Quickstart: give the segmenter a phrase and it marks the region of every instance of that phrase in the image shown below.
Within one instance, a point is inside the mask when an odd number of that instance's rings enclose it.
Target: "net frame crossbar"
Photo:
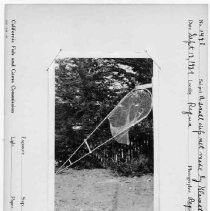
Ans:
[[[79,146],[69,157],[56,172],[56,174],[58,174],[62,172],[79,161],[85,157],[89,155],[99,148],[107,143],[112,140],[126,132],[132,127],[137,124],[148,116],[148,115],[140,119],[134,124],[132,124],[124,130],[122,131],[118,134],[112,137],[91,150],[89,145],[87,141],[94,133],[112,114],[116,109],[121,102],[129,95],[133,92],[137,91],[138,90],[147,90],[151,96],[152,96],[151,92],[148,90],[146,89],[151,88],[152,88],[152,83],[150,84],[138,85],[121,99],[120,101],[115,107],[100,123],[87,137]],[[86,145],[88,149],[89,152],[85,154],[72,163],[71,160],[70,160],[83,145]],[[148,113],[149,114],[152,108],[152,105]],[[65,166],[69,161],[69,165]]]

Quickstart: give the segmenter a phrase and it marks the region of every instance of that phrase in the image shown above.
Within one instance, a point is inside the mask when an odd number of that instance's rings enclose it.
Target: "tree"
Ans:
[[[55,71],[55,87],[56,91],[55,110],[55,155],[56,161],[61,162],[67,159],[67,158],[94,129],[114,107],[119,102],[122,97],[135,87],[136,84],[140,84],[151,83],[152,73],[152,66],[153,64],[151,59],[127,58],[128,59],[114,58],[62,58],[55,61],[58,65]],[[141,127],[139,126],[135,127],[130,131],[132,139],[138,141],[139,134],[152,134],[152,113],[149,117],[140,123]],[[109,128],[109,124],[105,123],[93,137],[95,144],[107,139],[110,135]],[[113,150],[110,146],[106,149]]]

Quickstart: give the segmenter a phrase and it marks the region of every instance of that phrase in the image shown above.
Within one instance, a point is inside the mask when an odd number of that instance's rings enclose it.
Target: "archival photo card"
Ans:
[[[207,210],[207,117],[208,87],[207,75],[208,65],[207,61],[208,51],[208,5],[203,4],[167,5],[119,4],[7,4],[5,8],[5,84],[4,191],[4,211],[164,211],[183,210],[188,211]]]

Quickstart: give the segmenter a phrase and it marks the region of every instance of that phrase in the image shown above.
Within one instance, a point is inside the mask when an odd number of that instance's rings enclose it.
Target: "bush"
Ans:
[[[78,170],[85,169],[92,169],[99,168],[103,168],[102,164],[96,159],[94,159],[94,157],[89,156],[85,158],[87,159],[83,160],[83,159],[74,165],[72,167]]]
[[[109,165],[109,167],[116,175],[123,176],[128,176],[132,177],[136,176],[138,177],[148,173],[153,173],[153,160],[152,160],[148,157],[144,155],[143,155],[138,158],[134,159],[130,161],[124,162],[124,163],[120,161],[110,161],[108,165]]]

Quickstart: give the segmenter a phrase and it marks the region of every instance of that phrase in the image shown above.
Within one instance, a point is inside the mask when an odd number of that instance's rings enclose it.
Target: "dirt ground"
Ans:
[[[149,175],[146,175],[139,178],[137,177],[132,178],[122,177],[117,177],[113,176],[109,170],[102,169],[86,170],[76,170],[70,169],[67,173],[61,174],[55,176],[55,203],[56,211],[153,211],[153,177]]]

